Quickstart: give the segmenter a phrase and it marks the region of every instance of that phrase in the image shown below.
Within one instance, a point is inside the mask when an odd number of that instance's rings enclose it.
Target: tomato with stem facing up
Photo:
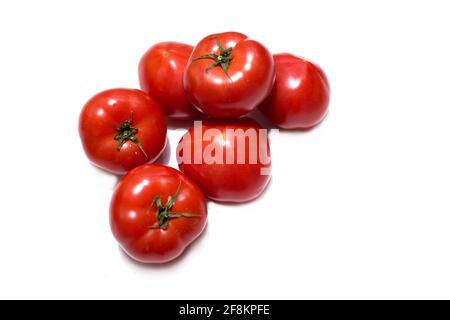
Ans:
[[[110,206],[110,224],[112,232],[122,248],[131,258],[144,263],[165,263],[178,257],[203,231],[207,221],[207,203],[203,192],[188,178],[176,169],[161,165],[150,164],[141,166],[132,170],[120,180],[114,191]]]
[[[276,79],[275,84],[270,94],[259,108],[268,118],[272,123],[281,128],[288,129],[307,129],[316,125],[321,122],[327,113],[330,96],[330,88],[328,80],[324,72],[319,66],[304,59],[290,54],[274,54],[276,73]]]
[[[115,174],[123,174],[129,170],[145,163],[155,161],[165,148],[166,143],[167,127],[164,115],[157,103],[141,90],[117,88],[104,91],[94,96],[86,103],[81,112],[79,120],[79,132],[83,147],[87,156],[94,165]]]
[[[158,102],[163,111],[169,118],[182,120],[200,118],[200,113],[192,105],[189,101],[184,90],[183,83],[183,74],[193,49],[191,45],[175,42],[162,42],[154,45],[144,54],[139,63],[139,79],[141,88]]]
[[[260,43],[247,37],[243,34],[235,32],[227,32],[223,33],[210,35],[201,40],[194,49],[184,74],[184,87],[189,98],[196,108],[206,115],[213,118],[235,118],[243,116],[255,108],[269,93],[273,85],[275,76],[273,57],[268,50]]]

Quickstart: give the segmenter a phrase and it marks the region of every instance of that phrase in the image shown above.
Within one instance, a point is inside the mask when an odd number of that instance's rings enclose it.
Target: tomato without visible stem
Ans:
[[[200,117],[199,113],[188,100],[183,87],[183,74],[193,49],[191,45],[175,42],[163,42],[154,45],[144,54],[139,63],[139,75],[140,85],[142,89],[158,102],[164,113],[169,117],[175,119],[194,119]]]
[[[194,49],[184,75],[184,87],[190,100],[196,108],[209,117],[218,118],[234,118],[242,116],[254,109],[269,93],[273,85],[275,76],[273,57],[267,49],[260,43],[240,33],[234,32],[227,32],[208,36],[201,40]]]
[[[203,192],[182,173],[172,168],[160,165],[143,165],[131,171],[121,179],[114,191],[110,207],[110,224],[112,232],[122,248],[131,258],[144,263],[163,263],[174,259],[180,255],[187,246],[201,234],[206,224],[207,216],[207,204]]]
[[[79,132],[85,152],[92,163],[101,168],[116,174],[122,174],[131,169],[142,164],[156,160],[166,146],[166,140],[167,128],[164,115],[156,102],[140,90],[128,89],[112,89],[97,94],[87,102],[81,112],[79,120]]]
[[[243,119],[225,122],[213,121],[203,122],[201,126],[196,123],[181,139],[177,149],[177,159],[180,170],[200,186],[209,198],[221,202],[243,202],[251,200],[259,196],[263,191],[269,182],[271,166],[270,149],[266,130],[262,129],[260,125],[252,119]]]
[[[304,129],[312,127],[319,123],[325,116],[327,112],[330,96],[330,87],[326,75],[319,66],[304,59],[286,53],[284,54],[274,54],[276,73],[276,79],[275,84],[268,98],[261,104],[260,109],[271,121],[274,124],[282,128],[289,129]]]

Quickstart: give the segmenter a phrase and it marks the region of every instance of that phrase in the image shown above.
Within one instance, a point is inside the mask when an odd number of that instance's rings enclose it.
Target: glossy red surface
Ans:
[[[236,118],[244,115],[256,107],[269,93],[273,85],[275,75],[273,58],[269,51],[260,43],[240,33],[234,32],[227,32],[207,36],[197,44],[191,56],[191,61],[186,69],[184,76],[184,87],[190,100],[196,108],[209,117],[218,118]],[[206,69],[215,61],[208,59],[203,59],[192,61],[192,59],[208,53],[218,53],[217,38],[224,48],[233,48],[231,54],[233,58],[230,62],[228,72],[229,77],[219,65],[206,72]]]
[[[91,98],[82,109],[79,120],[79,133],[85,153],[91,162],[98,167],[116,174],[123,174],[127,171],[145,163],[155,161],[164,149],[166,144],[167,127],[164,116],[157,103],[142,91],[131,89],[112,89],[100,93]],[[133,141],[127,141],[119,151],[118,142],[114,138],[118,132],[116,126],[121,124],[132,117],[132,126],[138,128],[136,135],[147,155],[147,158]]]
[[[169,117],[175,119],[195,119],[199,117],[199,113],[188,100],[183,87],[183,74],[193,49],[191,45],[175,42],[163,42],[154,45],[144,54],[139,63],[139,75],[140,85],[143,90],[158,102],[164,113]]]
[[[276,74],[276,79],[275,84],[270,94],[265,101],[261,104],[260,109],[271,121],[274,124],[282,128],[289,129],[304,129],[312,127],[318,124],[326,115],[328,108],[330,96],[330,88],[328,80],[322,69],[317,65],[306,60],[287,53],[274,55]]]
[[[199,128],[192,127],[181,139],[177,150],[177,160],[181,171],[198,184],[209,198],[221,202],[246,202],[259,196],[264,190],[270,179],[271,164],[269,143],[266,134],[259,135],[261,127],[258,123],[249,118],[225,122],[213,121],[203,122],[201,129],[204,134],[197,134]],[[253,130],[256,134],[255,144],[250,144],[250,135],[244,138],[245,144],[239,143],[240,139],[238,136],[227,134],[227,130],[240,130],[249,133],[248,129]],[[202,161],[196,163],[196,154],[204,155]],[[235,159],[231,163],[226,160],[230,154]],[[239,153],[244,155],[244,160],[239,164]],[[205,155],[214,155],[207,161]],[[221,162],[215,161],[215,156],[222,160]],[[267,159],[263,158],[266,153]],[[255,156],[252,161],[251,155]],[[186,156],[185,152],[190,152]]]
[[[131,258],[144,263],[163,263],[174,259],[180,255],[188,245],[194,241],[203,231],[207,221],[207,203],[202,191],[183,174],[175,169],[160,165],[143,165],[131,171],[121,179],[114,191],[110,206],[110,224],[112,232],[122,248]],[[183,217],[170,219],[167,229],[156,229],[148,228],[157,224],[157,209],[152,203],[155,196],[160,196],[163,206],[176,191],[180,185],[180,192],[171,210],[178,213],[194,213],[196,217]]]

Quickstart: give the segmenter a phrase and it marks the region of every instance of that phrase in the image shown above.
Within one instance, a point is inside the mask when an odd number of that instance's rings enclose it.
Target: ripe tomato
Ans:
[[[164,113],[169,117],[175,119],[191,119],[198,118],[200,114],[190,103],[187,98],[183,86],[183,73],[188,61],[193,48],[192,46],[186,44],[175,42],[163,42],[152,46],[142,57],[139,64],[139,78],[141,88],[159,103]]]
[[[101,168],[116,174],[122,174],[131,169],[142,164],[156,160],[166,146],[166,140],[167,128],[164,115],[156,102],[140,90],[128,89],[112,89],[97,94],[87,102],[81,112],[79,120],[79,132],[86,155],[92,163]]]
[[[267,131],[253,120],[244,118],[230,122],[209,121],[204,123],[196,122],[181,139],[177,149],[177,159],[180,170],[200,186],[208,197],[214,200],[222,202],[243,202],[251,200],[259,196],[265,188],[270,178],[271,162]]]
[[[275,84],[268,98],[261,104],[260,109],[274,124],[282,128],[289,129],[304,129],[312,127],[320,122],[325,116],[327,112],[330,96],[330,87],[326,76],[322,69],[317,65],[306,60],[293,55],[284,53],[274,55],[276,74],[276,79]]]
[[[240,33],[234,32],[223,33],[210,35],[201,40],[194,49],[184,75],[184,87],[190,100],[198,110],[210,117],[219,118],[234,118],[242,116],[254,109],[269,93],[273,85],[275,76],[273,57],[267,49],[260,43]]]
[[[206,224],[207,216],[207,204],[203,192],[183,174],[177,170],[166,166],[152,164],[154,165],[145,165],[135,168],[122,178],[116,187],[110,205],[110,224],[112,232],[122,248],[131,258],[144,263],[163,263],[174,259],[180,255],[186,247],[201,234]]]

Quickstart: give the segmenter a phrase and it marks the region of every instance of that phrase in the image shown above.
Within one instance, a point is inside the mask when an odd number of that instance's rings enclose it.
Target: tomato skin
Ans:
[[[79,133],[85,153],[93,164],[112,173],[120,175],[142,164],[155,161],[165,148],[166,143],[167,127],[164,115],[156,102],[141,90],[117,88],[104,91],[91,98],[82,109],[79,120]],[[122,124],[132,117],[132,126],[139,129],[135,135],[142,145],[147,157],[142,153],[137,144],[129,140],[118,151],[118,142],[114,138],[118,132],[116,126]]]
[[[182,120],[199,118],[200,114],[192,105],[187,98],[183,85],[183,74],[193,49],[191,45],[175,42],[163,42],[154,45],[144,54],[139,63],[139,78],[141,89],[157,101],[165,114],[172,119],[178,119]]]
[[[124,251],[132,258],[143,263],[164,263],[172,260],[179,256],[189,244],[193,242],[203,231],[207,221],[207,204],[205,196],[200,189],[183,174],[175,169],[161,165],[150,164],[137,167],[131,171],[120,180],[114,191],[110,206],[110,226],[114,236]],[[195,217],[184,217],[171,219],[166,230],[148,228],[157,224],[156,208],[151,204],[155,196],[160,196],[164,205],[174,193],[180,185],[180,192],[172,208],[173,212],[197,214]]]
[[[231,202],[238,203],[250,201],[258,197],[265,189],[270,179],[271,164],[270,153],[270,147],[267,139],[262,141],[258,135],[257,142],[257,149],[259,154],[264,142],[267,152],[268,159],[264,160],[259,156],[255,164],[249,161],[249,143],[245,143],[245,162],[241,164],[235,162],[230,164],[206,163],[203,158],[202,163],[194,163],[195,151],[196,146],[200,146],[202,154],[204,154],[209,145],[222,149],[222,153],[226,158],[226,154],[232,153],[237,161],[238,155],[238,138],[226,134],[228,129],[243,129],[241,130],[253,129],[258,132],[262,128],[256,121],[247,118],[243,118],[232,121],[203,121],[201,128],[204,133],[209,129],[215,129],[220,134],[214,135],[212,139],[206,139],[204,135],[196,135],[194,127],[191,127],[188,131],[181,139],[177,149],[177,159],[180,170],[195,182],[205,193],[208,198],[220,202]],[[191,153],[189,163],[185,163],[183,145],[190,146]],[[266,171],[264,175],[261,174],[262,170]]]
[[[276,79],[275,84],[270,94],[259,108],[269,119],[274,124],[281,128],[288,129],[306,129],[314,126],[321,122],[327,113],[330,96],[330,88],[328,80],[324,72],[319,66],[304,59],[287,53],[274,55],[276,74]]]
[[[224,33],[210,35],[201,40],[194,49],[184,75],[184,87],[190,100],[196,108],[206,115],[213,118],[238,118],[253,110],[269,93],[273,85],[275,77],[274,62],[271,53],[259,42],[250,39],[245,35],[235,32],[226,32]],[[229,64],[228,77],[221,67],[217,66],[206,72],[206,70],[215,60],[206,59],[192,60],[202,55],[218,51],[217,38],[224,48],[232,47],[232,59]]]

